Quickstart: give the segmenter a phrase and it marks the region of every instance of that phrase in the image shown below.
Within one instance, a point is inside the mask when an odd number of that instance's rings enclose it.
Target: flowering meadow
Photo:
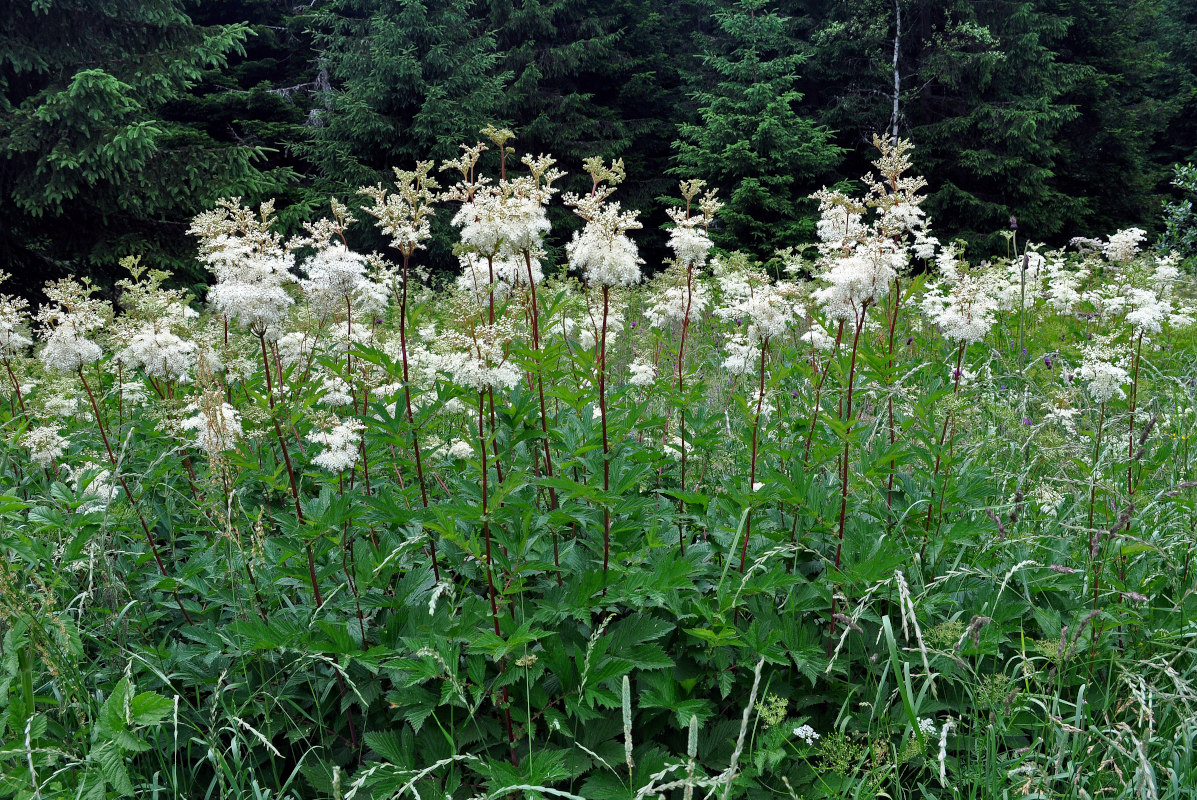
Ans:
[[[0,448],[0,798],[568,798],[1177,798],[1197,795],[1197,582],[1190,572],[1197,508],[1193,284],[1173,256],[1148,249],[1138,228],[1048,251],[1011,222],[1006,249],[983,260],[935,237],[908,142],[876,139],[877,160],[859,196],[819,190],[818,243],[763,264],[711,245],[723,201],[699,181],[682,181],[670,219],[668,264],[644,264],[635,239],[642,222],[619,204],[622,162],[585,161],[590,191],[558,191],[565,176],[551,157],[508,158],[510,132],[494,130],[448,164],[421,163],[283,237],[271,202],[254,209],[228,198],[193,220],[189,233],[212,281],[201,297],[173,288],[169,275],[131,257],[113,303],[74,278],[47,284],[41,306],[0,295],[4,441]],[[420,262],[435,217],[457,230],[460,273],[434,282]],[[582,225],[556,264],[542,248],[554,204],[574,211]],[[373,224],[391,243],[387,253],[356,253],[346,232]]]

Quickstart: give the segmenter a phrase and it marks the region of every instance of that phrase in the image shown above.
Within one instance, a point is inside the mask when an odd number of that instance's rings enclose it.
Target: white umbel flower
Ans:
[[[349,250],[344,244],[336,243],[319,249],[304,265],[308,277],[301,282],[304,291],[318,300],[324,298],[343,302],[344,297],[351,297],[366,279],[366,258]]]
[[[642,388],[647,388],[653,386],[656,380],[656,370],[651,363],[641,360],[633,362],[630,366],[631,377],[629,379],[629,384]]]
[[[1099,345],[1086,348],[1083,355],[1083,361],[1078,373],[1081,379],[1087,382],[1087,388],[1090,395],[1096,402],[1103,403],[1107,402],[1116,396],[1120,398],[1125,397],[1122,386],[1130,382],[1130,376],[1127,370],[1113,363],[1113,354],[1106,348]]]
[[[191,404],[186,408],[195,415],[182,421],[180,428],[195,432],[197,446],[211,455],[235,448],[237,439],[242,435],[239,411],[226,402],[205,402],[201,404]]]
[[[819,733],[814,730],[808,723],[793,729],[793,735],[797,738],[802,739],[807,745],[811,745],[816,741],[821,738]]]
[[[152,378],[177,381],[186,381],[197,360],[197,348],[195,344],[176,335],[163,324],[149,321],[134,334],[129,344],[119,355],[121,362],[134,369],[140,368]]]
[[[459,438],[455,438],[452,442],[447,452],[448,458],[457,460],[464,459],[471,459],[474,455],[474,450],[471,443]]]
[[[310,431],[305,438],[309,441],[322,446],[324,450],[312,459],[312,463],[332,473],[339,473],[354,466],[358,455],[358,448],[364,426],[358,419],[348,419],[326,431]]]
[[[60,322],[49,335],[39,357],[48,368],[61,372],[74,372],[87,365],[98,361],[102,355],[102,350],[99,345],[79,334],[70,319]]]
[[[67,439],[60,436],[56,428],[48,426],[42,426],[28,430],[23,438],[23,443],[30,451],[31,460],[40,467],[49,468],[54,461],[64,453],[69,443]]]
[[[1103,253],[1109,261],[1119,264],[1129,262],[1139,251],[1139,246],[1146,236],[1145,230],[1138,228],[1130,228],[1119,231],[1110,236],[1107,243],[1102,244]]]

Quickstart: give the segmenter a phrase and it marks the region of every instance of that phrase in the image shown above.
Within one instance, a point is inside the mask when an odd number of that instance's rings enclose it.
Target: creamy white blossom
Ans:
[[[128,345],[117,355],[123,364],[135,369],[139,368],[152,378],[176,381],[186,381],[197,361],[197,347],[194,342],[183,339],[175,334],[163,320],[146,322],[133,336]]]
[[[308,433],[305,439],[324,448],[321,452],[312,458],[312,463],[332,473],[339,473],[354,466],[359,453],[358,449],[364,425],[358,419],[347,419],[328,430],[315,430]]]
[[[30,451],[31,460],[39,467],[47,468],[66,451],[69,441],[59,434],[57,428],[48,426],[41,426],[27,431],[22,438],[22,442]]]
[[[201,402],[189,404],[186,410],[194,414],[180,423],[181,429],[195,432],[195,443],[199,448],[212,455],[235,448],[237,440],[242,436],[242,430],[239,412],[231,405],[219,399],[219,392]]]
[[[634,386],[645,388],[653,386],[656,380],[656,370],[652,364],[642,360],[638,360],[633,362],[630,366],[631,377],[629,379],[629,383]]]
[[[819,733],[814,730],[808,723],[793,729],[793,735],[797,738],[802,739],[807,745],[811,745],[821,738]]]

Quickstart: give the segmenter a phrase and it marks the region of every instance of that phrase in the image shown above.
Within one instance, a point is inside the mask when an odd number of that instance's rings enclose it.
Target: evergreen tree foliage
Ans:
[[[567,173],[562,189],[585,190],[578,165],[589,155],[624,159],[628,174],[620,197],[646,224],[639,241],[650,271],[664,258],[664,202],[680,177],[705,178],[728,203],[713,234],[717,242],[762,256],[810,239],[808,193],[822,185],[849,181],[868,170],[873,133],[896,133],[915,142],[915,162],[933,189],[926,205],[942,235],[966,238],[986,251],[1002,250],[998,235],[1013,214],[1027,237],[1052,243],[1137,225],[1159,234],[1173,165],[1197,159],[1197,6],[1188,0],[673,0],[609,0],[328,0],[294,5],[272,0],[6,0],[0,43],[0,257],[29,287],[69,270],[108,279],[119,257],[134,253],[177,272],[195,267],[184,221],[221,196],[241,196],[248,204],[276,195],[284,230],[335,194],[349,200],[360,185],[390,180],[391,168],[455,156],[459,144],[476,142],[487,122],[515,131],[515,153],[552,153]],[[579,222],[554,205],[550,260]],[[438,236],[424,262],[433,267],[455,265],[446,236]],[[367,225],[350,232],[364,249],[382,248]],[[497,173],[497,153],[485,153],[483,169]]]
[[[181,239],[182,221],[219,196],[275,188],[288,176],[266,174],[256,163],[261,149],[218,138],[171,110],[212,69],[224,65],[231,54],[240,53],[248,30],[244,24],[206,27],[194,25],[176,0],[86,2],[82,0],[36,0],[6,3],[5,29],[0,35],[0,152],[6,165],[0,176],[4,223],[0,239],[0,253],[10,265],[42,274],[102,270],[130,251],[170,260],[159,243]]]
[[[1077,108],[1078,114],[1061,132],[1062,159],[1068,168],[1060,170],[1059,189],[1083,204],[1083,211],[1068,223],[1080,235],[1099,235],[1124,225],[1124,221],[1160,207],[1160,189],[1167,183],[1169,165],[1150,161],[1151,144],[1168,123],[1170,107],[1152,92],[1163,67],[1163,59],[1154,36],[1161,10],[1157,0],[1057,0],[1058,13],[1070,20],[1067,36],[1061,44],[1061,56],[1080,69],[1080,78],[1072,85],[1062,101]]]
[[[250,34],[244,44],[244,53],[232,55],[218,75],[200,85],[190,96],[170,106],[215,133],[223,131],[237,141],[263,148],[259,168],[290,170],[296,179],[273,190],[281,228],[290,231],[298,228],[298,220],[310,218],[316,206],[324,206],[329,200],[322,187],[316,184],[314,167],[296,153],[295,145],[304,143],[310,126],[317,121],[329,88],[328,75],[313,50],[311,32],[313,11],[306,3],[296,6],[271,0],[230,0],[218,3],[207,3],[194,0],[188,10],[195,24],[212,26],[246,22]]]
[[[576,170],[582,159],[596,154],[608,159],[627,150],[631,142],[607,79],[613,72],[610,66],[620,38],[618,9],[574,0],[492,0],[487,8],[486,27],[495,31],[501,69],[510,76],[502,97],[502,120],[517,133],[519,147],[535,153],[550,152],[562,163]]]
[[[1042,11],[1037,0],[987,0],[983,2],[928,2],[924,0],[883,0],[854,4],[831,0],[805,20],[811,29],[813,80],[817,81],[823,120],[849,134],[840,142],[851,148],[879,129],[893,132],[895,77],[897,72],[897,133],[916,142],[915,160],[933,188],[926,206],[939,228],[979,244],[992,245],[995,232],[1006,228],[1011,214],[1020,217],[1041,239],[1062,231],[1080,209],[1055,179],[1061,167],[1060,133],[1078,112],[1060,98],[1078,78],[1079,69],[1060,61],[1053,47],[1065,34],[1069,21]]]
[[[799,112],[800,92],[795,88],[798,70],[805,59],[795,46],[791,32],[791,20],[770,8],[766,0],[733,0],[714,10],[715,29],[703,59],[705,72],[696,82],[694,98],[699,108],[697,119],[679,123],[674,175],[704,179],[722,190],[726,205],[720,215],[726,227],[712,232],[712,239],[721,246],[746,249],[766,259],[778,249],[797,244],[814,231],[807,195],[819,186],[841,159],[841,150],[832,143],[830,131]]]
[[[334,188],[343,190],[388,179],[392,168],[410,169],[417,160],[455,158],[459,144],[477,141],[480,128],[499,119],[506,75],[499,73],[495,37],[475,14],[473,0],[403,0],[388,4],[370,0],[330,0],[316,14],[316,44],[332,84],[323,108],[318,109],[312,142],[304,151]]]
[[[929,87],[918,97],[910,134],[924,148],[919,158],[934,189],[926,206],[931,214],[964,237],[996,249],[996,233],[1007,228],[1010,216],[1020,219],[1020,228],[1038,241],[1069,231],[1082,212],[1082,203],[1059,182],[1060,174],[1068,169],[1062,141],[1065,127],[1079,116],[1076,107],[1064,100],[1064,93],[1078,80],[1082,70],[1060,61],[1052,46],[1066,31],[1067,20],[1036,11],[1031,0],[998,0],[959,8],[959,17],[943,19],[941,30],[953,26],[974,31],[977,39],[988,45],[988,50],[969,60],[932,55],[919,78]]]

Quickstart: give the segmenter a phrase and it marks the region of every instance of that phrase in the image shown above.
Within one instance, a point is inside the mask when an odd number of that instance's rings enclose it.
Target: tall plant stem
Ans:
[[[925,520],[924,540],[920,552],[920,556],[925,552],[929,539],[929,529],[935,503],[935,480],[938,476],[942,463],[942,450],[947,437],[952,415],[949,411],[945,416],[937,448],[935,465],[932,477],[931,495],[928,501],[928,508]],[[958,348],[958,356],[954,373],[953,396],[957,394],[959,388],[963,355],[966,347],[966,343],[961,343]],[[946,491],[946,474],[944,484]],[[941,495],[941,506],[943,500]]]
[[[411,434],[422,506],[427,509],[429,505],[427,491],[422,468],[422,459],[418,433],[415,424],[411,398],[406,330],[407,324],[407,303],[410,254],[405,252],[402,267],[400,306],[400,323],[399,327],[406,417]],[[429,539],[429,548],[435,584],[439,584],[440,580],[435,540],[430,534]]]
[[[758,441],[760,422],[760,417],[762,412],[765,384],[765,367],[769,338],[763,338],[761,344],[758,395],[754,419],[751,447],[749,486],[749,493],[754,492],[758,451]],[[750,503],[745,520],[745,532],[741,549],[741,556],[739,568],[742,575],[745,571],[749,542],[751,534],[752,508]]]
[[[840,320],[837,331],[837,335],[833,349],[826,362],[822,373],[817,384],[811,420],[804,452],[804,463],[809,462],[809,457],[812,446],[814,433],[820,408],[821,396],[821,391],[832,362],[837,355],[843,337],[844,321]]]
[[[895,276],[894,285],[894,305],[889,328],[887,370],[887,390],[891,385],[889,371],[893,369],[894,361],[895,329],[902,297],[901,292],[900,277]],[[894,421],[893,400],[892,391],[888,391],[887,401],[889,436],[891,450],[896,442],[896,430]],[[887,510],[892,508],[892,500],[896,462],[891,456],[889,467],[886,496]]]
[[[1137,338],[1135,358],[1133,368],[1132,386],[1129,405],[1130,416],[1128,438],[1128,455],[1127,486],[1128,496],[1133,497],[1134,493],[1133,476],[1133,470],[1136,461],[1135,456],[1134,427],[1137,408],[1137,389],[1141,358],[1141,350],[1143,333],[1141,329]]]
[[[609,499],[607,495],[610,489],[610,448],[608,434],[607,413],[605,393],[606,383],[606,347],[609,306],[609,287],[605,285],[602,287],[603,303],[603,311],[598,364],[599,376],[599,401],[603,447],[604,526],[603,559],[603,575],[605,584],[609,563],[611,517]]]
[[[267,386],[268,401],[276,434],[283,456],[298,522],[302,525],[304,520],[298,485],[287,445],[276,413],[271,378],[271,370],[263,332],[259,336]],[[309,578],[317,609],[323,605],[323,598],[319,586],[314,561],[314,554],[312,545],[309,541],[306,545],[306,552],[309,574]]]
[[[480,390],[478,402],[478,435],[481,460],[482,521],[485,549],[485,558],[489,601],[491,605],[493,629],[496,636],[501,637],[497,596],[493,573],[493,562],[488,500],[488,453],[485,422],[486,414],[485,393]],[[514,732],[510,715],[508,686],[502,688],[502,702],[505,724],[511,749],[511,760],[515,765]],[[505,672],[505,661],[500,661],[500,670]]]
[[[835,559],[835,567],[838,571],[841,565],[843,543],[845,530],[848,487],[849,454],[855,369],[860,336],[867,311],[868,302],[862,304],[856,324],[852,349],[845,412],[845,439],[841,467],[841,506],[839,515],[838,538]]]
[[[20,386],[11,367],[10,359],[6,357],[4,362],[8,375],[13,386],[23,415],[27,414]]]
[[[111,466],[111,471],[121,485],[130,504],[137,514],[146,539],[160,573],[165,579],[168,575],[153,535],[124,477],[119,473],[117,460],[111,447],[97,402],[80,366],[78,373],[90,401]],[[173,597],[188,624],[193,624],[193,620],[181,602],[177,589],[172,589]]]
[[[693,261],[687,262],[686,282],[686,302],[679,342],[677,361],[677,381],[679,400],[680,479],[680,488],[683,496],[679,498],[679,507],[678,526],[680,555],[685,556],[685,542],[684,523],[687,457],[685,434],[685,419],[686,401],[684,395],[684,354],[690,320],[693,296],[692,289]]]
[[[1134,468],[1137,462],[1134,435],[1135,416],[1137,409],[1137,398],[1138,380],[1141,362],[1141,354],[1143,331],[1140,330],[1137,337],[1136,350],[1134,361],[1131,393],[1130,400],[1130,415],[1128,437],[1128,459],[1127,478],[1128,506],[1133,508],[1133,500],[1135,493],[1135,487],[1133,479]],[[1124,579],[1125,557],[1121,557],[1120,562],[1120,579]],[[1129,532],[1131,523],[1129,518],[1126,523],[1125,530]]]
[[[548,434],[547,412],[543,380],[543,367],[541,360],[539,329],[539,308],[535,282],[532,270],[530,251],[524,251],[530,291],[533,348],[536,361],[536,382],[539,398],[540,420],[543,437],[543,450],[546,476],[551,479],[554,477],[551,451]],[[555,528],[552,533],[554,561],[557,572],[557,579],[559,586],[562,581],[560,569],[558,537]],[[555,488],[551,484],[548,489],[550,500],[550,508],[555,511],[558,507],[558,500]]]
[[[1104,425],[1104,419],[1106,411],[1106,403],[1102,401],[1099,418],[1094,453],[1093,475],[1091,482],[1091,489],[1088,519],[1089,537],[1089,549],[1092,554],[1094,539],[1093,529],[1097,475]]]

